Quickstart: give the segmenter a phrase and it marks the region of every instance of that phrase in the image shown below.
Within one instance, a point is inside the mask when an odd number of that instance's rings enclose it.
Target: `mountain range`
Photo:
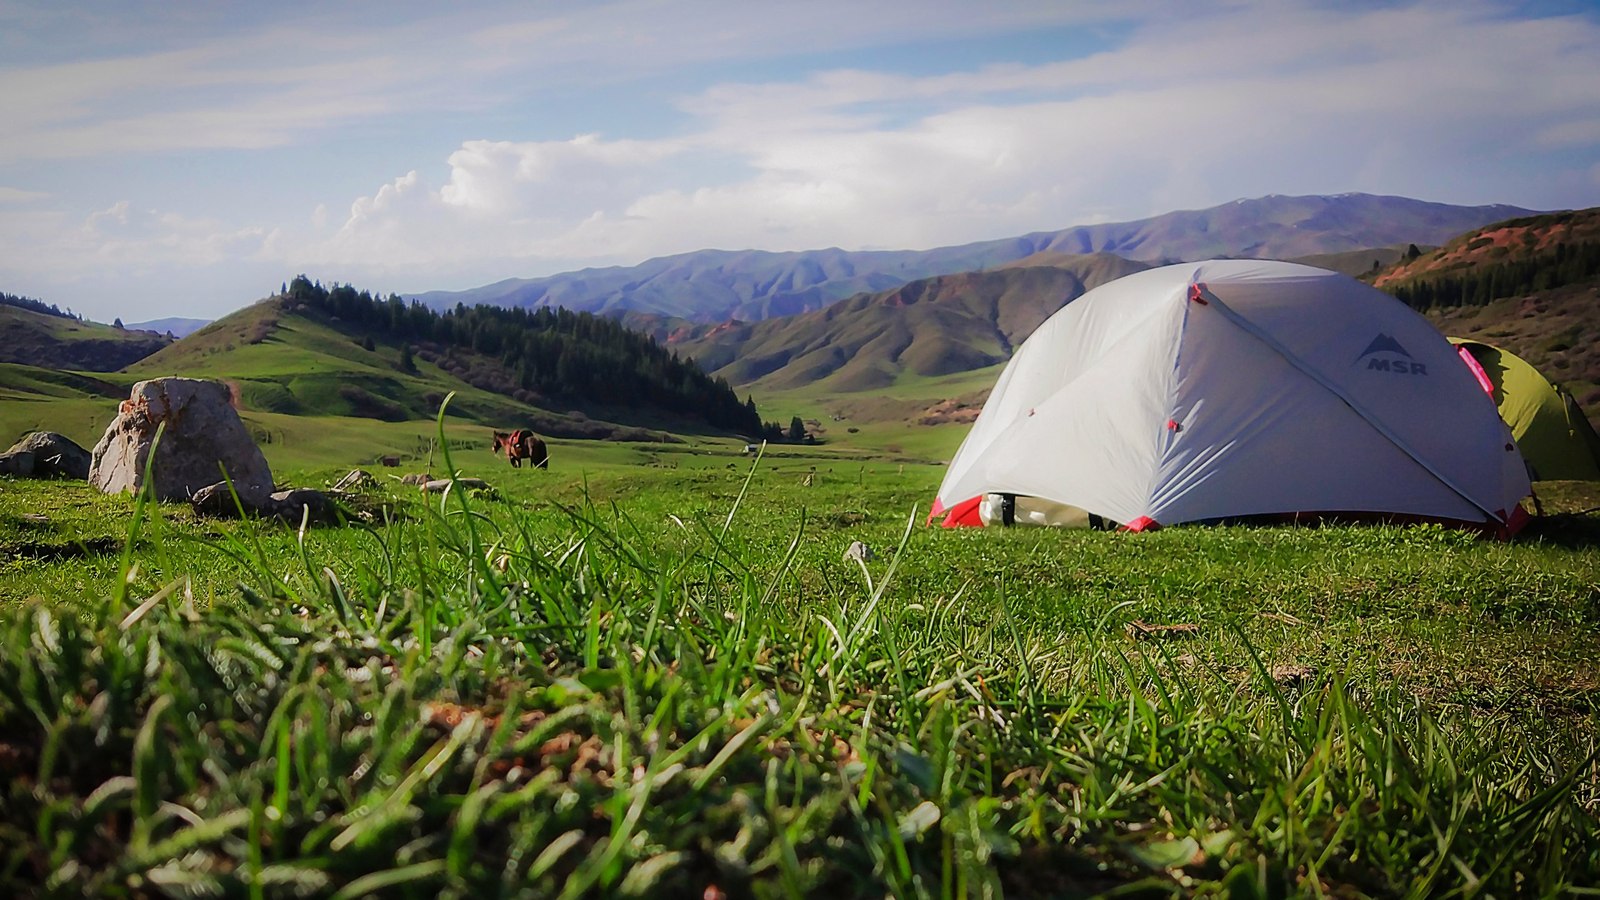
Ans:
[[[187,317],[169,317],[133,323],[128,323],[125,327],[130,330],[152,331],[158,334],[169,334],[177,338],[186,337],[208,324],[213,320]]]
[[[470,290],[410,295],[435,310],[480,304],[530,308],[554,306],[603,314],[648,313],[700,322],[753,321],[814,311],[854,295],[890,290],[917,279],[987,269],[1040,254],[1084,255],[1104,252],[1146,263],[1220,257],[1298,258],[1414,243],[1436,245],[1473,228],[1533,212],[1508,205],[1458,206],[1398,197],[1352,193],[1332,196],[1272,196],[1241,200],[1203,210],[1178,211],[1130,222],[1088,225],[930,250],[846,251],[837,248],[792,252],[705,250],[653,259],[634,266],[587,269],[532,279],[510,279]]]
[[[1015,347],[1061,306],[1096,286],[1149,267],[1146,263],[1102,253],[1087,255],[1039,254],[999,268],[920,279],[883,292],[858,295],[817,311],[751,323],[731,322],[714,325],[664,322],[646,329],[714,374],[738,385],[780,390],[812,385],[846,393],[886,387],[905,375],[932,377],[987,367],[1008,360]],[[623,321],[638,329],[643,323],[636,317]]]
[[[675,258],[682,272],[715,257],[724,265],[700,270],[689,281],[701,285],[754,284],[756,279],[733,261],[785,256],[791,288],[801,285],[804,257],[816,264],[808,290],[814,298],[847,283],[895,282],[793,315],[709,320],[613,305],[613,318],[738,389],[789,409],[821,409],[865,433],[883,425],[876,439],[899,442],[905,424],[970,420],[999,367],[1034,329],[1060,307],[1096,286],[1180,255],[1176,248],[1300,247],[1319,250],[1297,260],[1359,276],[1408,297],[1445,332],[1503,345],[1566,384],[1588,409],[1600,406],[1600,209],[1497,219],[1514,207],[1446,207],[1406,200],[1353,195],[1327,198],[1262,198],[1198,213],[1178,213],[1124,226],[1107,226],[935,251],[853,255],[835,250],[812,254],[704,253]],[[504,341],[470,323],[471,345],[449,350],[395,337],[396,326],[427,310],[393,297],[382,302],[376,325],[343,312],[311,320],[278,303],[257,303],[172,344],[159,335],[84,322],[70,316],[0,304],[0,397],[19,400],[116,394],[129,379],[177,372],[230,379],[247,408],[291,416],[336,415],[408,421],[429,411],[451,389],[459,392],[455,413],[485,424],[520,420],[558,436],[659,438],[660,432],[686,430],[682,417],[544,396],[541,377],[523,364],[547,354],[537,346],[513,361]],[[914,267],[982,256],[977,249],[1003,244],[1030,251],[1008,261],[906,280]],[[853,274],[839,281],[814,280],[866,259],[898,257],[898,273]],[[1071,240],[1111,240],[1118,228],[1142,260],[1108,252],[1074,253]],[[1485,218],[1493,222],[1438,239],[1451,221]],[[122,371],[99,380],[60,372],[108,367]],[[1353,233],[1389,243],[1340,250]],[[762,292],[758,313],[778,308],[777,287]],[[8,403],[0,413],[20,415],[25,404]],[[1414,224],[1397,227],[1382,211]],[[1275,223],[1260,218],[1269,208],[1279,213]],[[1158,247],[1156,233],[1177,235]],[[607,371],[586,363],[573,370]]]

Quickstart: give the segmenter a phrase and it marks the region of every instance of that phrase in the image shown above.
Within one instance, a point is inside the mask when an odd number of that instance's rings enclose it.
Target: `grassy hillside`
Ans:
[[[1600,423],[1600,266],[1600,209],[1513,219],[1466,233],[1437,248],[1418,248],[1413,259],[1408,245],[1305,258],[1298,261],[1366,277],[1388,290],[1424,285],[1482,285],[1479,301],[1432,306],[1424,311],[1441,331],[1502,346],[1521,356],[1576,395],[1592,422]],[[914,446],[936,459],[951,453],[1000,369],[993,365],[947,385],[902,374],[899,380],[919,396],[898,401],[886,397],[856,398],[823,380],[813,385],[788,387],[769,377],[754,383],[766,389],[762,401],[781,413],[791,409],[838,437],[838,429],[827,426],[834,415],[848,415],[857,432],[846,440],[870,440],[878,448]],[[1036,265],[1055,265],[1070,257],[1045,251],[1007,265],[1004,270]],[[759,324],[759,328],[782,334],[780,322]],[[789,346],[804,346],[805,334],[790,336]],[[968,325],[969,333],[990,334],[979,325]],[[971,287],[959,279],[945,279],[948,283]],[[757,326],[744,326],[744,333],[754,333]]]
[[[904,379],[937,377],[988,367],[1007,359],[1017,343],[1064,304],[1092,287],[1146,267],[1117,256],[1101,255],[1055,258],[1048,264],[1021,265],[915,281],[894,290],[858,296],[813,313],[751,323],[730,323],[679,330],[668,337],[670,345],[728,381],[760,391],[780,391],[811,386],[837,393],[879,391]]]
[[[102,372],[113,371],[155,352],[171,343],[166,337],[148,332],[132,331],[66,316],[59,316],[0,303],[0,363],[14,363],[44,368]]]
[[[347,466],[371,465],[380,457],[395,456],[420,469],[436,451],[432,423],[445,396],[454,393],[447,432],[452,445],[487,456],[490,428],[530,427],[554,441],[559,459],[588,439],[650,444],[712,441],[720,446],[742,444],[742,436],[713,438],[724,431],[643,403],[628,406],[564,399],[557,403],[530,402],[527,393],[501,387],[513,379],[496,357],[466,348],[412,344],[277,298],[260,302],[212,324],[117,373],[95,375],[0,363],[0,448],[31,430],[54,430],[89,448],[97,442],[135,381],[174,375],[218,379],[230,385],[244,420],[274,467],[309,465],[319,460]]]
[[[1506,220],[1462,233],[1441,247],[1400,261],[1375,276],[1373,283],[1380,288],[1393,289],[1416,284],[1471,270],[1475,272],[1497,264],[1535,262],[1553,273],[1559,266],[1558,254],[1600,242],[1600,207]]]
[[[1335,253],[1315,254],[1288,260],[1338,272],[1354,277],[1370,278],[1385,268],[1393,265],[1404,259],[1411,245],[1399,244],[1384,247],[1366,248]],[[1421,249],[1429,251],[1435,248],[1424,244]]]
[[[453,413],[481,424],[516,423],[546,415],[543,411],[470,386],[426,361],[416,361],[416,374],[401,371],[401,345],[373,342],[373,350],[364,349],[363,337],[338,328],[338,323],[303,314],[286,312],[282,299],[261,301],[215,322],[125,370],[134,380],[175,375],[221,379],[234,387],[243,410],[289,415],[367,418],[393,422],[431,420],[444,396],[453,390],[461,392]]]

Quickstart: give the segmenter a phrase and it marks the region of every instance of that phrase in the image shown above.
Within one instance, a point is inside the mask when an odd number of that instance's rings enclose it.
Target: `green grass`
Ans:
[[[1146,535],[906,528],[938,482],[938,467],[791,455],[750,463],[725,446],[570,444],[548,472],[515,470],[453,444],[452,462],[494,489],[425,499],[387,480],[356,504],[379,515],[343,528],[197,520],[182,506],[144,504],[60,483],[0,481],[0,893],[70,896],[701,895],[711,884],[729,895],[1057,896],[1124,890],[1142,894],[1553,895],[1600,881],[1599,726],[1600,520],[1568,516],[1528,540],[1496,545],[1437,528],[1177,528]],[[1597,505],[1594,488],[1564,484],[1546,499],[1562,511]],[[1133,622],[1198,625],[1196,632],[1135,641]],[[327,459],[291,473],[303,485],[342,474],[343,462]],[[878,549],[864,566],[840,557],[855,539]]]

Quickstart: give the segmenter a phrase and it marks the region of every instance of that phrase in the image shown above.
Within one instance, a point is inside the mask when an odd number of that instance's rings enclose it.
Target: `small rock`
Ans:
[[[296,488],[272,493],[261,509],[262,514],[275,516],[296,525],[308,516],[310,522],[321,523],[336,523],[340,517],[339,507],[332,499],[320,491],[308,488]]]
[[[341,491],[369,484],[375,481],[374,476],[364,470],[357,468],[348,473],[333,485],[331,489],[335,491]]]
[[[1315,670],[1308,666],[1296,664],[1280,664],[1274,666],[1270,671],[1271,678],[1280,685],[1289,686],[1297,686],[1311,679],[1315,675]]]
[[[425,493],[434,493],[441,492],[449,488],[452,483],[451,479],[438,479],[422,483],[421,490]],[[465,477],[455,479],[454,483],[464,488],[488,488],[488,483],[481,479]]]
[[[853,541],[843,555],[843,561],[856,560],[864,562],[873,560],[875,556],[874,550],[868,545],[860,541]]]
[[[190,498],[191,505],[196,514],[209,516],[235,518],[241,516],[241,510],[226,482],[218,482],[195,491]],[[244,512],[253,512],[254,508],[247,505]]]

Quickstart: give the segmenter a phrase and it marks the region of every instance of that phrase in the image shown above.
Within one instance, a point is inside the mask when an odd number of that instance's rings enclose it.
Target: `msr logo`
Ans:
[[[1411,375],[1427,375],[1425,364],[1414,361],[1411,356],[1398,341],[1390,336],[1380,333],[1371,341],[1367,347],[1356,359],[1357,364],[1366,359],[1365,369]]]

